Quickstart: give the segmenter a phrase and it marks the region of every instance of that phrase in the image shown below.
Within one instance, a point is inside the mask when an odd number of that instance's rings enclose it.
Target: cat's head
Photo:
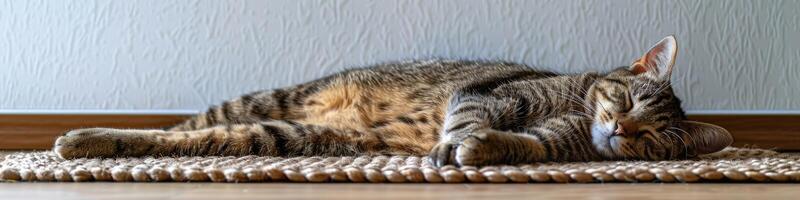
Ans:
[[[673,36],[669,36],[660,41],[641,57],[628,67],[620,68],[597,80],[590,89],[587,98],[587,106],[593,110],[593,118],[591,128],[593,145],[604,157],[612,159],[640,159],[655,160],[689,158],[697,155],[711,153],[721,150],[732,143],[733,139],[727,130],[715,125],[687,120],[679,100],[675,95],[670,83],[670,78],[677,52],[677,42]]]

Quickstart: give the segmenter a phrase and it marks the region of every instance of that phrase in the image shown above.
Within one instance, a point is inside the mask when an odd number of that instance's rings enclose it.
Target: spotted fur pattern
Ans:
[[[725,132],[720,127],[688,123],[667,79],[642,73],[639,68],[622,68],[606,74],[591,73],[567,75],[541,71],[519,64],[492,62],[430,60],[387,64],[366,68],[349,70],[313,81],[286,88],[254,92],[223,103],[176,126],[163,130],[130,130],[95,128],[70,131],[56,141],[54,151],[63,158],[165,155],[222,155],[309,156],[398,155],[429,155],[435,164],[478,165],[548,161],[581,161],[623,159],[647,159],[652,160],[685,158],[707,153],[709,144],[706,132]],[[634,117],[639,126],[636,136],[605,135],[604,123],[618,121]]]

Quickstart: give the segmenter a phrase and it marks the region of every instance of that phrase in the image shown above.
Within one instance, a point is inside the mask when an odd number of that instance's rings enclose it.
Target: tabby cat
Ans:
[[[628,67],[623,67],[604,74],[590,73],[567,75],[535,70],[525,66],[511,63],[437,60],[394,63],[367,68],[349,70],[296,86],[251,93],[226,102],[173,127],[163,130],[132,130],[97,128],[73,130],[58,138],[53,149],[61,158],[188,155],[335,156],[376,155],[427,155],[435,165],[480,165],[524,163],[554,161],[587,161],[637,159],[648,160],[683,159],[718,151],[732,143],[731,135],[719,126],[687,120],[669,81],[677,49],[675,38],[669,35]]]

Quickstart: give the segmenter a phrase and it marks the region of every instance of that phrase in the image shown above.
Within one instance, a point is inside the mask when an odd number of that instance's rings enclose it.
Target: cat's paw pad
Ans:
[[[121,140],[126,136],[119,133],[119,129],[97,128],[90,128],[88,129],[79,129],[70,131],[55,140],[53,150],[58,156],[64,159],[69,159],[85,157],[112,157],[120,151],[123,145]]]

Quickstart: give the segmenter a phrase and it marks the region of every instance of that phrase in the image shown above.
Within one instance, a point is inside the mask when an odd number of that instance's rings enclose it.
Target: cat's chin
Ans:
[[[601,155],[607,159],[612,159],[616,157],[615,151],[612,143],[614,143],[613,128],[613,124],[605,124],[597,122],[593,122],[591,127],[592,143],[595,148]]]

